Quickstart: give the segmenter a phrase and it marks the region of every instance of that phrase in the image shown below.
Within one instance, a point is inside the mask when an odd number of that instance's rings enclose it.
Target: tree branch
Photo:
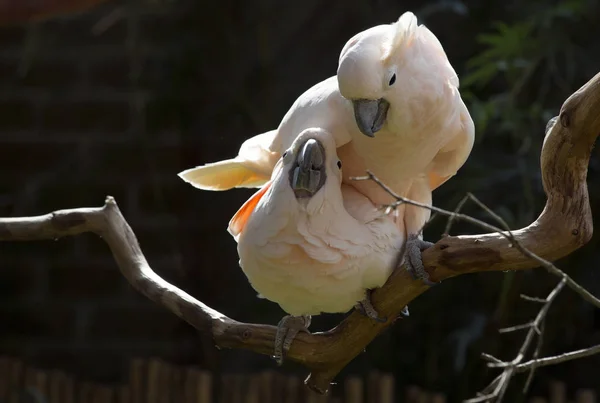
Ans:
[[[527,227],[511,232],[512,242],[506,232],[467,236],[447,236],[423,252],[423,262],[433,280],[440,281],[466,273],[489,271],[521,270],[541,266],[540,258],[548,262],[565,256],[588,242],[592,234],[592,220],[586,184],[587,168],[592,147],[600,130],[600,74],[598,74],[566,100],[555,123],[546,134],[541,156],[541,164],[544,189],[548,198],[545,208],[538,219]],[[92,232],[102,237],[109,246],[122,273],[134,287],[155,302],[164,306],[199,330],[210,331],[217,346],[224,348],[243,348],[262,354],[272,354],[276,330],[275,326],[240,323],[212,309],[159,277],[149,266],[138,244],[136,237],[112,198],[108,197],[104,207],[63,210],[42,216],[0,219],[0,240],[11,241],[50,239],[87,232]],[[391,319],[384,323],[375,322],[357,312],[353,312],[336,327],[326,332],[310,334],[299,333],[286,358],[304,364],[311,372],[305,383],[314,390],[325,394],[334,377],[380,333],[393,323]],[[397,318],[404,306],[429,288],[420,281],[415,280],[404,270],[397,270],[390,277],[384,286],[372,292],[372,301],[380,314],[389,318]],[[494,384],[496,388],[502,384],[501,375]],[[564,276],[561,282],[569,282]]]
[[[596,345],[588,348],[570,352],[562,354],[556,356],[534,359],[523,363],[516,366],[516,372],[523,372],[537,368],[561,363],[573,360],[598,354],[600,354],[600,345]]]

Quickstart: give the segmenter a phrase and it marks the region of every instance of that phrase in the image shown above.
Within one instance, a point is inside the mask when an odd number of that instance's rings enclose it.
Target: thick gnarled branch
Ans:
[[[553,126],[547,131],[541,155],[541,164],[544,189],[548,198],[545,208],[537,220],[525,228],[511,232],[513,237],[523,248],[548,261],[553,261],[570,253],[585,244],[592,236],[592,220],[586,184],[587,168],[592,147],[600,130],[600,73],[565,101]],[[263,354],[272,354],[276,330],[274,326],[240,323],[214,310],[162,279],[151,270],[138,244],[136,237],[119,210],[114,200],[109,196],[103,208],[87,208],[58,211],[44,216],[0,219],[0,240],[26,240],[49,239],[86,232],[97,233],[107,242],[123,274],[134,287],[152,300],[164,306],[199,330],[209,330],[218,346],[225,348],[242,348]],[[368,344],[393,322],[378,323],[356,312],[352,313],[337,326],[326,332],[311,334],[299,333],[286,357],[306,366],[312,372],[307,381],[308,386],[317,391],[326,392],[332,380],[346,364],[363,351]],[[490,233],[472,236],[445,237],[423,253],[423,261],[432,279],[438,281],[466,273],[485,271],[521,270],[540,266],[539,262],[512,245],[503,234]],[[402,270],[394,272],[383,287],[372,293],[372,300],[380,315],[395,319],[404,307],[428,288],[423,282],[413,280],[407,272]]]

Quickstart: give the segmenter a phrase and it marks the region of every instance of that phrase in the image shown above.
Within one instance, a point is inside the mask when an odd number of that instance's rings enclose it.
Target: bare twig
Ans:
[[[481,356],[486,360],[490,362],[501,363],[503,363],[504,362],[491,355],[486,353],[482,353]]]
[[[510,242],[509,247],[514,247],[527,258],[532,259],[551,273],[566,280],[567,285],[576,292],[584,299],[596,307],[600,309],[600,300],[593,295],[586,289],[573,280],[573,279],[550,262],[522,245],[515,235],[509,230],[505,230],[465,214],[457,213],[408,199],[397,194],[370,171],[367,171],[367,176],[351,178],[355,180],[371,180],[375,182],[391,196],[397,200],[388,207],[392,208],[396,208],[404,203],[431,210],[447,217],[466,221],[489,231],[493,231],[503,237]],[[507,226],[506,222],[471,194],[466,195],[484,209],[496,219],[501,222],[503,226]]]
[[[546,134],[541,157],[543,185],[548,197],[545,209],[537,220],[525,228],[510,232],[499,232],[496,227],[457,213],[456,218],[471,220],[493,233],[470,236],[445,237],[422,253],[423,262],[433,281],[439,281],[465,273],[488,271],[522,270],[540,266],[554,268],[550,261],[565,256],[588,242],[592,234],[592,220],[586,185],[586,175],[592,146],[600,130],[600,73],[563,103],[559,119]],[[183,291],[165,281],[151,270],[130,227],[122,215],[113,199],[108,197],[104,207],[64,210],[38,217],[0,218],[0,240],[19,241],[51,239],[88,232],[96,233],[108,244],[122,273],[133,286],[153,301],[164,306],[199,330],[210,332],[215,343],[222,348],[242,348],[263,354],[272,354],[276,328],[268,325],[249,324],[238,322],[212,309]],[[326,332],[310,334],[300,333],[291,346],[286,359],[301,363],[312,372],[306,382],[311,389],[326,394],[332,379],[380,333],[389,326],[407,304],[429,288],[422,281],[414,280],[406,270],[396,270],[385,284],[371,294],[373,304],[382,317],[391,318],[383,323],[375,322],[357,312],[352,312],[336,327]],[[507,378],[506,370],[493,383],[490,391],[499,394]],[[575,283],[567,276],[561,274],[561,285]],[[446,210],[423,206],[442,213]],[[594,297],[587,293],[587,300],[595,301]]]
[[[545,299],[534,297],[529,296],[522,294],[519,296],[524,300],[532,302],[543,303],[547,302],[545,300]]]
[[[516,357],[507,365],[505,371],[504,369],[505,380],[499,389],[497,396],[497,402],[501,401],[508,386],[510,380],[516,370],[516,366],[522,362],[529,347],[536,333],[539,333],[539,329],[546,316],[549,309],[552,303],[556,298],[566,283],[566,279],[563,278],[555,287],[546,299],[546,302],[537,315]],[[505,364],[489,363],[488,367],[500,367]]]
[[[556,356],[534,359],[520,364],[516,367],[516,372],[523,372],[532,369],[561,363],[598,354],[600,354],[600,345],[596,345],[588,348],[570,352],[566,353]]]
[[[462,209],[465,204],[469,199],[469,194],[467,194],[460,200],[456,207],[454,211],[454,213],[460,213]],[[450,235],[450,231],[453,224],[455,220],[455,216],[450,216],[447,221],[447,223],[443,234],[446,235]],[[440,214],[436,212],[435,214]]]
[[[525,329],[530,328],[533,326],[533,322],[529,322],[521,325],[518,325],[501,329],[498,330],[499,333],[507,333]]]
[[[533,360],[538,359],[540,354],[544,339],[545,319],[541,323],[538,336],[538,340],[536,348],[533,354]],[[537,365],[533,365],[523,388],[524,395],[528,391],[534,376]]]

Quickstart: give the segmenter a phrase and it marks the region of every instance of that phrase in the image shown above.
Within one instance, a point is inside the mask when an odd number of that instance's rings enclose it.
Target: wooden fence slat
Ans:
[[[268,370],[261,373],[260,376],[261,394],[261,398],[260,403],[280,403],[278,402],[272,402],[272,391],[273,371]]]
[[[596,394],[594,390],[590,389],[581,389],[576,392],[576,403],[596,403]]]
[[[287,376],[284,381],[285,382],[284,393],[285,398],[284,403],[301,403],[300,398],[300,380],[297,376],[291,375],[293,376]]]
[[[159,377],[158,400],[159,403],[171,403],[170,398],[170,391],[173,387],[171,383],[172,365],[160,359],[159,364]]]
[[[212,374],[207,371],[200,371],[199,378],[199,383],[198,387],[199,395],[199,403],[213,403],[213,381]]]
[[[431,403],[446,403],[447,400],[445,395],[441,393],[437,392],[438,393],[434,393],[431,399]]]
[[[378,403],[394,403],[395,381],[393,375],[389,374],[381,374],[379,380],[379,398]]]
[[[130,397],[131,403],[144,403],[145,393],[145,389],[144,385],[145,377],[144,375],[146,367],[146,362],[141,359],[137,358],[130,361],[129,381],[130,393]]]
[[[29,399],[39,396],[47,403],[213,403],[213,376],[210,372],[196,368],[185,368],[168,363],[158,358],[146,360],[134,359],[130,365],[129,385],[103,385],[84,381],[76,384],[72,377],[59,370],[43,370],[25,367],[21,361],[0,355],[0,402],[20,403],[27,392]],[[317,394],[305,387],[297,376],[288,375],[272,370],[268,370],[254,374],[224,374],[217,380],[223,385],[219,403],[392,403],[396,402],[395,379],[392,374],[372,371],[364,378],[353,376],[345,377],[343,397]],[[597,403],[597,392],[593,389],[581,389],[573,392],[572,399],[567,400],[567,388],[563,382],[554,381],[549,383],[548,396],[532,396],[527,403]],[[405,387],[405,403],[446,403],[447,397],[441,392],[427,391],[416,385]]]
[[[75,403],[75,390],[76,390],[74,378],[68,375],[63,378],[64,386],[63,403]]]
[[[162,362],[158,359],[151,359],[148,363],[147,376],[146,403],[160,403],[160,392],[161,384],[160,386],[161,378],[161,366]]]
[[[23,384],[24,372],[24,365],[20,360],[16,359],[10,360],[10,364],[9,397],[9,403],[19,403],[20,401],[19,393],[21,389]]]
[[[108,386],[96,384],[92,386],[91,395],[91,403],[112,403],[114,396],[114,390]]]
[[[344,385],[344,403],[364,403],[364,390],[363,381],[360,377],[356,376],[350,376],[345,379]]]
[[[199,381],[199,371],[195,368],[188,368],[184,375],[184,402],[197,403],[198,399],[196,385]]]
[[[185,403],[212,403],[212,377],[210,373],[206,371],[201,371],[196,368],[189,368],[186,374],[185,379],[184,393],[186,398]]]
[[[380,373],[376,370],[371,370],[367,376],[367,403],[379,403],[379,383]]]
[[[278,372],[274,372],[273,377],[271,389],[272,397],[272,402],[277,403],[281,403],[285,400],[286,386],[286,377],[282,374]]]
[[[8,400],[9,394],[10,367],[11,363],[9,358],[1,355],[0,360],[0,400],[4,401]]]
[[[93,401],[92,397],[93,389],[93,385],[89,382],[82,382],[77,388],[78,390],[77,403],[92,403]]]
[[[419,403],[422,401],[423,393],[420,387],[415,385],[411,385],[406,388],[406,393],[405,397],[406,403]]]
[[[327,395],[322,395],[312,391],[313,390],[307,390],[306,399],[306,403],[325,403],[329,401],[329,396]]]
[[[240,374],[234,375],[233,384],[234,391],[233,396],[233,403],[243,403],[244,399],[244,395],[246,387],[246,377]]]
[[[169,398],[172,403],[186,403],[186,400],[184,398],[184,373],[183,369],[179,366],[172,366],[171,371],[171,377],[170,381],[172,386],[172,389],[169,394]]]
[[[232,391],[233,384],[232,379],[233,381],[232,375],[228,374],[222,374],[221,379],[221,387],[219,399],[219,403],[233,403],[233,389]]]
[[[245,399],[243,403],[261,403],[261,388],[260,375],[254,374],[248,376],[247,386]]]
[[[131,394],[130,387],[127,385],[123,385],[118,388],[117,395],[117,402],[120,403],[131,403]],[[185,402],[185,399],[180,401]]]
[[[35,400],[39,400],[36,398],[40,396],[42,397],[47,396],[47,390],[48,376],[45,372],[35,369],[31,368],[27,368],[25,371],[24,385],[27,390],[29,395],[36,396]]]
[[[63,396],[65,374],[59,371],[51,371],[49,375],[48,390],[48,396],[49,403],[63,403],[64,395]]]
[[[557,381],[552,381],[549,385],[549,403],[567,403],[567,393],[566,386],[563,382]]]

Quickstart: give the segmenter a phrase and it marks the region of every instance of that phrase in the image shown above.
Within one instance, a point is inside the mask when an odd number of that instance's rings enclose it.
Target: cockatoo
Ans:
[[[419,24],[413,12],[405,12],[395,23],[379,25],[358,33],[345,44],[339,56],[337,74],[315,85],[299,96],[285,115],[277,129],[257,135],[243,142],[237,157],[185,170],[178,175],[197,188],[208,190],[226,190],[237,187],[260,187],[266,183],[281,153],[293,143],[297,134],[310,127],[320,127],[333,135],[337,148],[337,154],[344,165],[343,183],[355,188],[378,206],[395,201],[391,195],[373,181],[354,181],[352,177],[363,176],[369,170],[398,195],[430,205],[432,201],[432,191],[453,176],[466,161],[472,149],[474,140],[474,124],[459,92],[459,80],[439,41],[429,29]],[[422,240],[421,230],[430,216],[430,210],[403,204],[395,212],[396,223],[406,236],[407,269],[415,276],[430,284],[422,263],[421,252],[432,244]]]
[[[356,306],[364,315],[373,309],[370,300],[370,290],[382,286],[401,261],[405,235],[389,216],[353,187],[342,183],[342,163],[336,153],[335,140],[329,132],[319,128],[308,128],[301,132],[274,166],[271,177],[235,214],[229,223],[228,230],[237,242],[240,266],[254,289],[264,298],[277,303],[288,315],[279,322],[275,348],[275,358],[280,365],[298,331],[308,332],[311,316],[323,313],[344,313]]]

